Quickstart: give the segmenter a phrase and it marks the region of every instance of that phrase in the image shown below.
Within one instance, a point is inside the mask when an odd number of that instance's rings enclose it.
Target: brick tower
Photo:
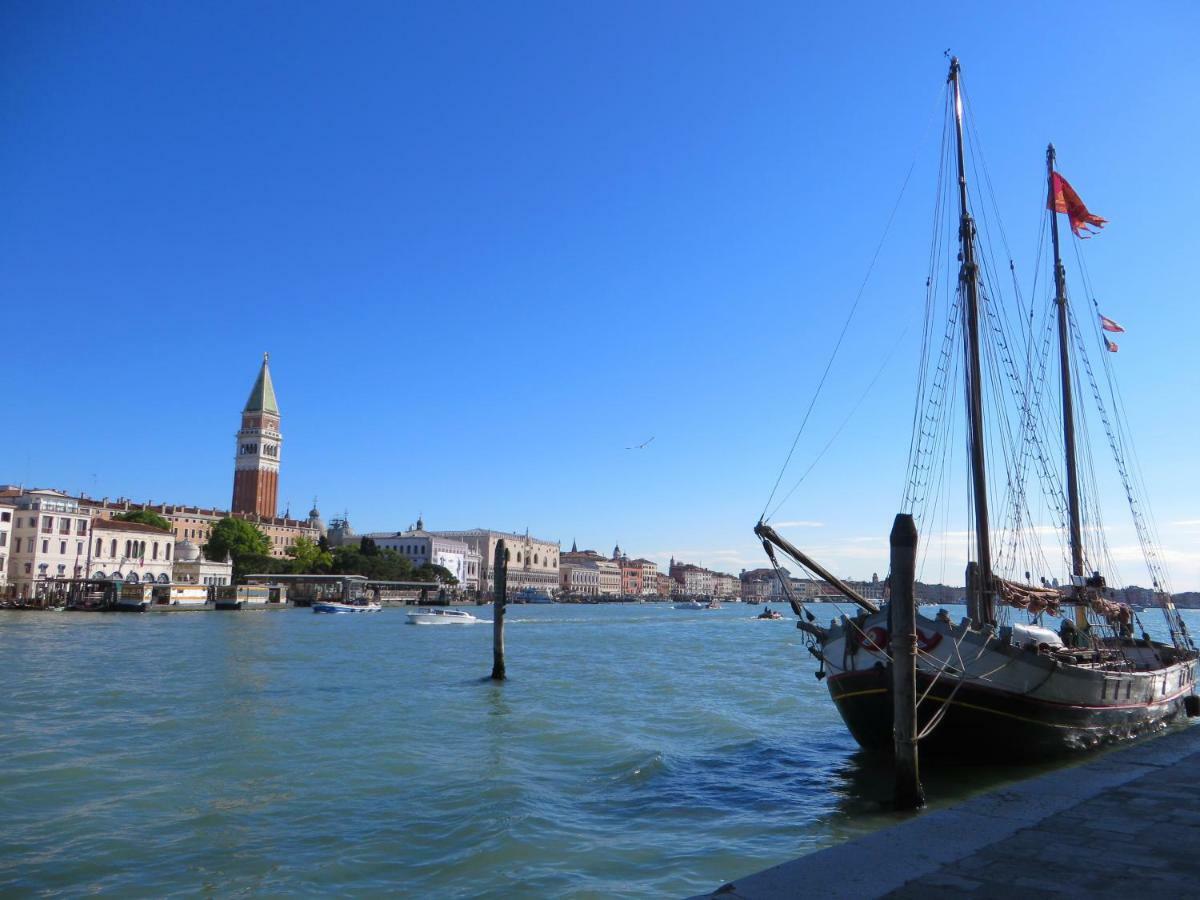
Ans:
[[[236,514],[252,514],[267,518],[276,516],[281,436],[279,429],[279,411],[268,366],[269,354],[264,354],[261,368],[242,413],[240,430],[237,435],[232,512]]]

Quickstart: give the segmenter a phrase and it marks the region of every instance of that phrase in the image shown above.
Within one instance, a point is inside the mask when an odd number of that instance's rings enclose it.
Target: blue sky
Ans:
[[[886,568],[886,539],[904,476],[947,46],[958,52],[1017,268],[1034,264],[1046,141],[1058,144],[1061,169],[1110,227],[1084,249],[1105,310],[1125,325],[1118,369],[1140,439],[1138,448],[1176,588],[1200,588],[1194,287],[1198,65],[1192,44],[1200,15],[1191,5],[1063,4],[1015,9],[1009,4],[848,5],[819,11],[794,4],[11,3],[0,9],[0,278],[11,376],[6,419],[22,437],[0,446],[0,480],[182,503],[228,504],[237,414],[267,349],[284,418],[281,501],[304,513],[316,494],[327,517],[347,509],[357,529],[404,528],[422,512],[429,527],[493,526],[662,559],[672,554],[729,571],[761,564],[752,529],[911,164],[913,177],[829,385],[796,452],[805,467],[890,352],[888,367],[830,453],[780,513],[794,537],[843,575],[866,576]],[[1123,521],[1114,495],[1108,521]]]

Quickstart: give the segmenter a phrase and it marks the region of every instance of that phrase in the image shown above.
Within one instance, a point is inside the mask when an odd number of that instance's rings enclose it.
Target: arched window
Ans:
[[[535,553],[533,561],[535,565],[538,564],[539,560],[539,555]]]
[[[135,584],[139,582],[139,577],[136,572],[130,572],[126,579],[129,583],[133,583]]]
[[[120,571],[116,571],[110,576],[111,580],[118,581],[124,581],[124,576]]]
[[[161,573],[158,577],[158,583],[165,584],[169,583],[168,577],[165,573]]]
[[[131,557],[133,554],[132,542],[130,540],[126,540],[125,545],[125,552],[124,556],[127,558]]]
[[[165,547],[165,559],[170,561],[172,545],[169,542]]]
[[[519,550],[516,555],[516,562],[519,563],[521,562],[521,554]]]
[[[102,571],[96,571],[92,577],[93,579],[102,580],[107,578],[106,574]]]
[[[116,558],[117,554],[117,545],[118,547],[117,539],[112,539],[110,547],[110,557]]]
[[[96,544],[95,555],[99,558],[102,554],[103,542],[102,538],[96,538]]]

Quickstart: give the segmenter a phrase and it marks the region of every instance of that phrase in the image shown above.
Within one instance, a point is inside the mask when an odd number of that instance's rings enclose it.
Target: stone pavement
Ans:
[[[968,894],[973,897],[1051,896],[1172,897],[1200,897],[1200,792],[1195,788],[1200,771],[1200,728],[1181,727],[1078,766],[1056,771],[977,796],[951,808],[915,816],[903,823],[734,881],[705,896],[720,900],[774,900],[798,897],[886,897],[927,900]]]

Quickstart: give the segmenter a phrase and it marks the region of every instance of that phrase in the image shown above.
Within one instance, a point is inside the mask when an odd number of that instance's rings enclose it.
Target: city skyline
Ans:
[[[733,573],[765,564],[752,530],[910,166],[932,140],[947,45],[959,54],[1020,278],[1028,279],[1036,255],[1044,145],[1054,139],[1064,173],[1110,225],[1082,249],[1106,313],[1126,326],[1116,364],[1139,438],[1138,452],[1175,591],[1200,589],[1200,495],[1191,460],[1200,427],[1177,406],[1198,387],[1189,343],[1199,316],[1190,294],[1190,217],[1199,200],[1188,157],[1198,126],[1180,113],[1197,68],[1188,43],[1199,13],[1183,6],[1151,17],[1108,3],[1016,14],[1004,8],[875,12],[894,26],[863,35],[849,9],[812,15],[784,4],[737,12],[714,4],[570,10],[535,4],[517,11],[321,7],[290,17],[283,6],[42,10],[19,2],[0,12],[0,115],[15,139],[0,149],[0,186],[10,200],[0,250],[9,329],[42,349],[14,382],[7,409],[32,435],[0,451],[4,480],[91,494],[226,508],[236,412],[263,352],[269,352],[287,435],[278,506],[301,518],[316,496],[326,519],[347,510],[358,532],[402,528],[422,514],[432,529],[502,528],[601,549],[617,542],[664,566],[672,556]],[[862,300],[853,342],[797,451],[797,474],[815,459],[877,372],[883,376],[774,525],[838,574],[865,580],[887,568],[887,533],[901,498],[933,175],[919,166]],[[921,537],[942,556],[922,569],[922,580],[961,584],[966,538],[940,522]],[[1125,583],[1146,583],[1118,492],[1105,492],[1106,524]],[[1063,65],[1104,44],[1106,56],[1084,82]]]

